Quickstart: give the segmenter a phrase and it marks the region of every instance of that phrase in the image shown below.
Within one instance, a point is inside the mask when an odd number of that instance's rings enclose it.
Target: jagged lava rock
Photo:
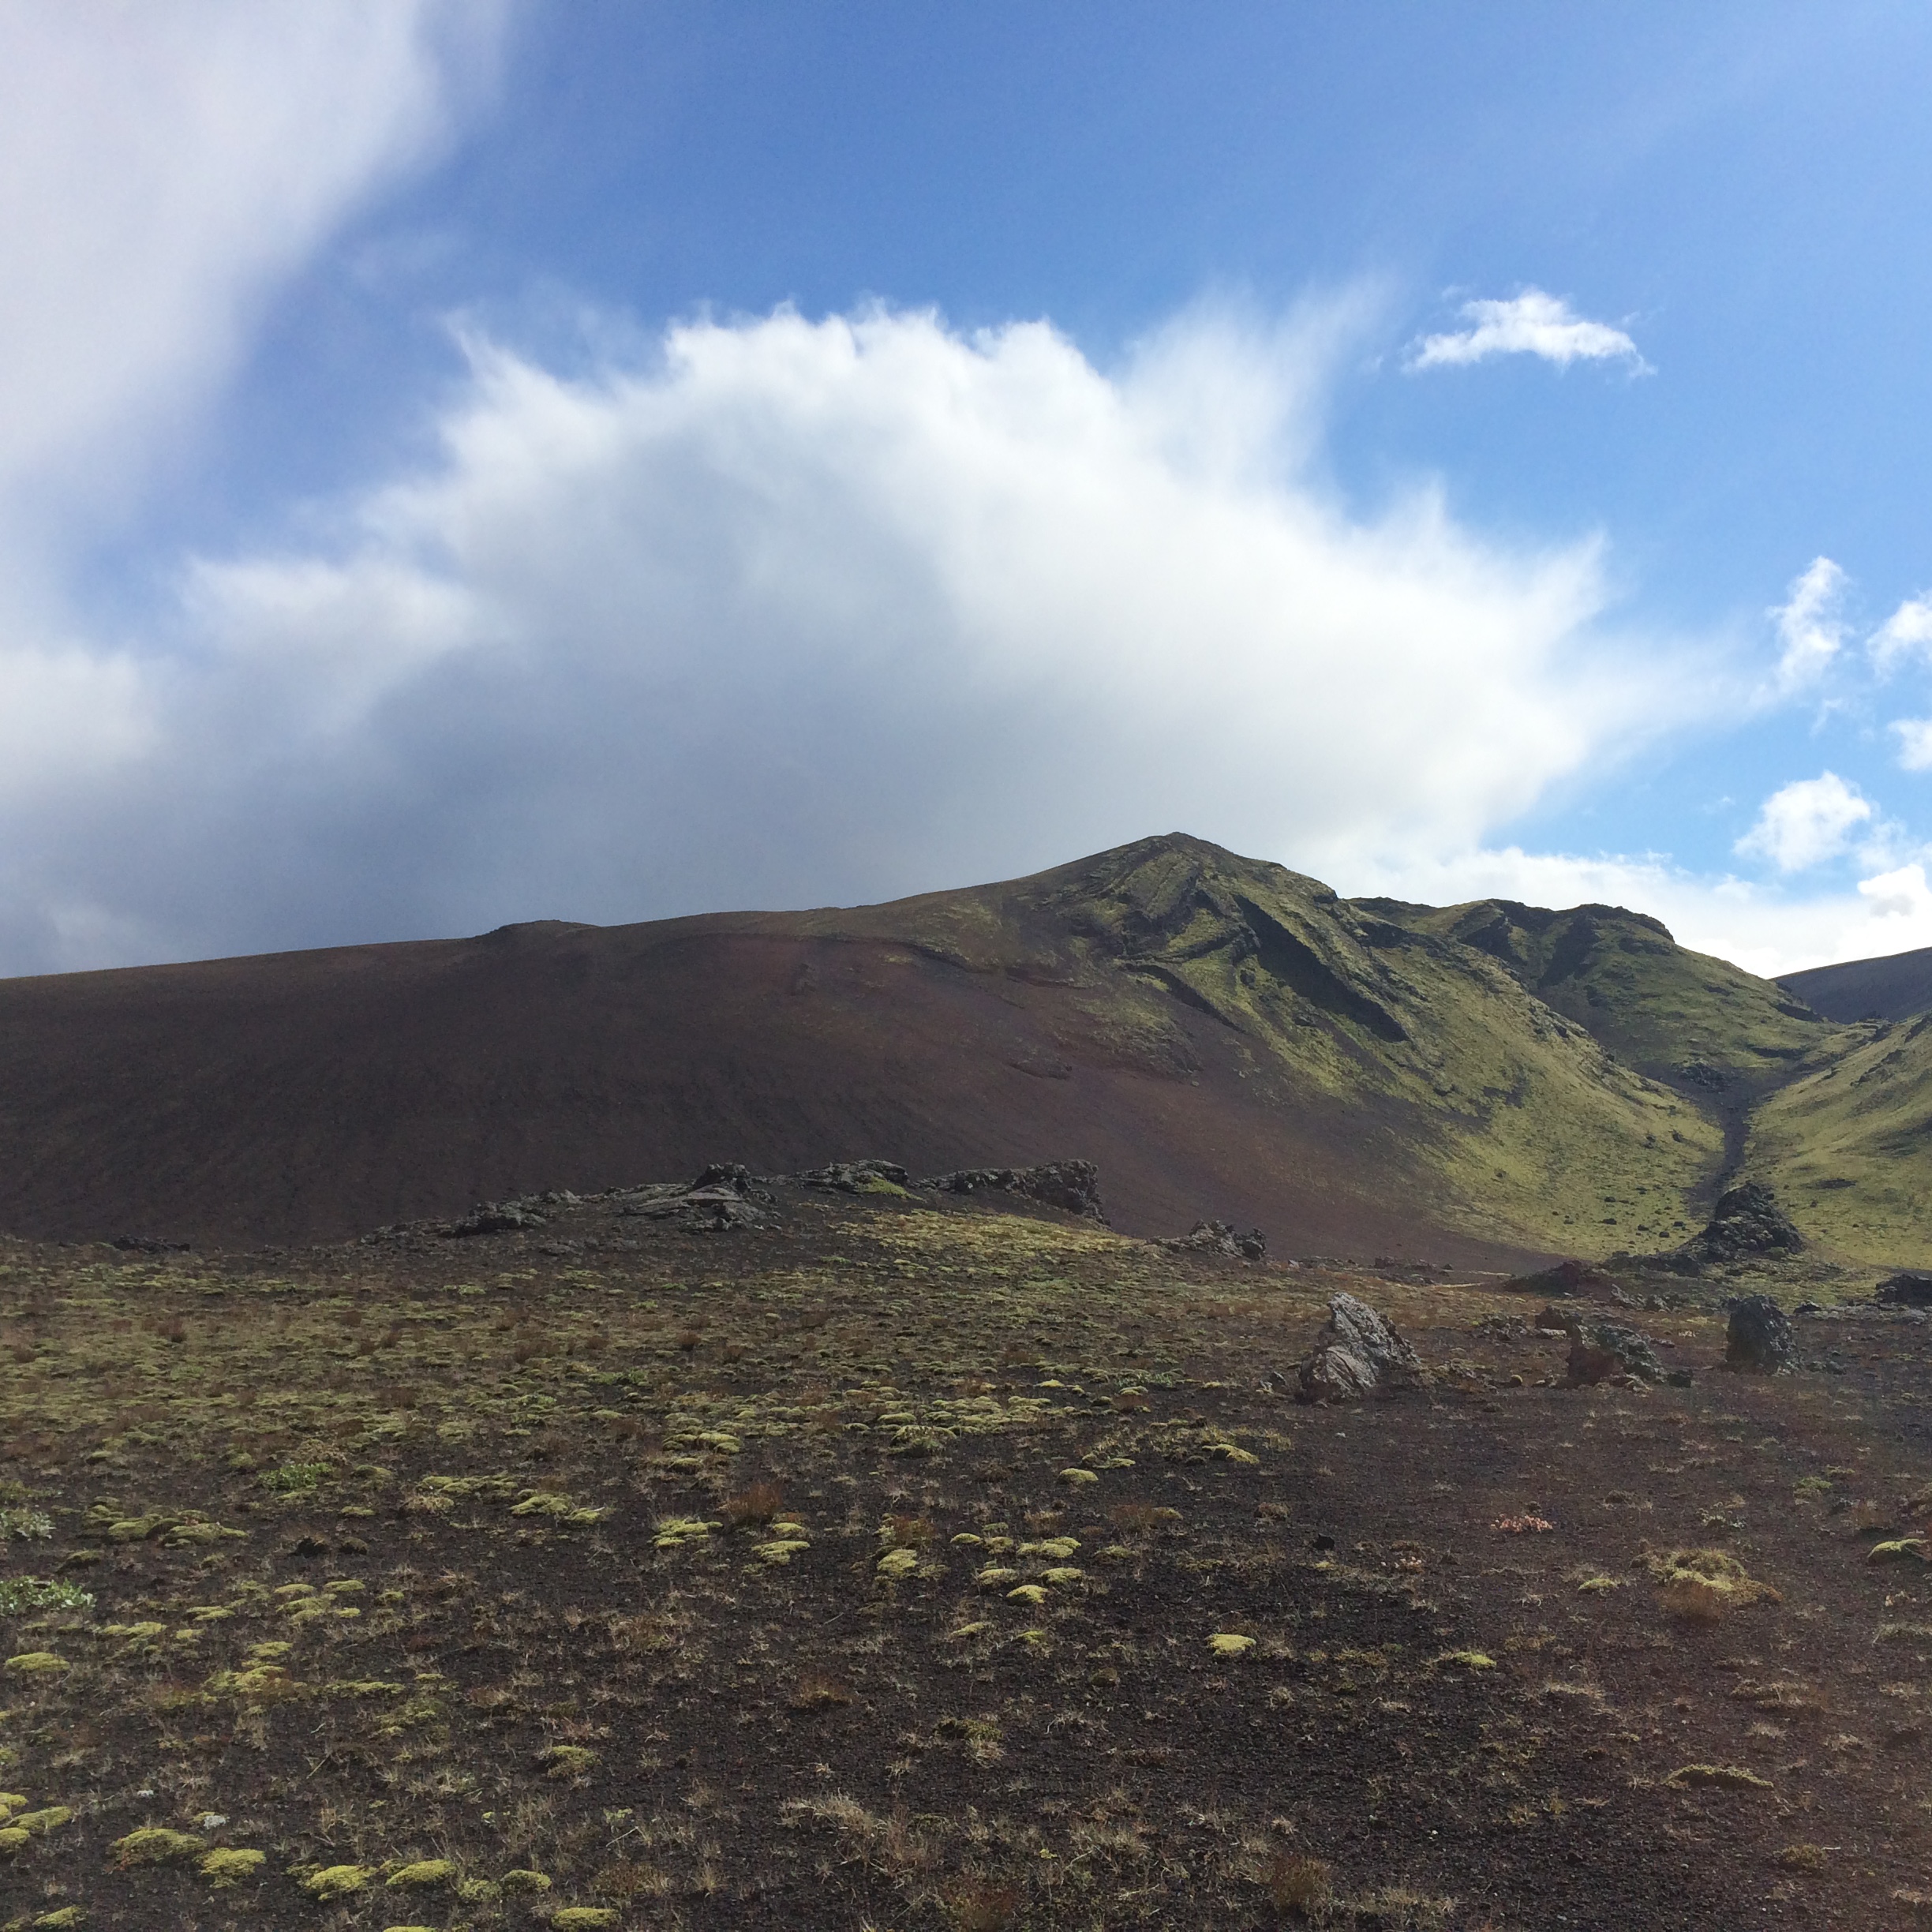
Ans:
[[[1726,1366],[1741,1372],[1772,1373],[1789,1369],[1795,1365],[1796,1353],[1795,1337],[1790,1321],[1778,1304],[1768,1296],[1760,1294],[1741,1297],[1731,1308],[1727,1331]]]
[[[1619,1291],[1619,1285],[1609,1274],[1582,1260],[1571,1258],[1537,1273],[1513,1278],[1500,1284],[1504,1291],[1540,1294],[1551,1297],[1592,1297],[1606,1298]]]

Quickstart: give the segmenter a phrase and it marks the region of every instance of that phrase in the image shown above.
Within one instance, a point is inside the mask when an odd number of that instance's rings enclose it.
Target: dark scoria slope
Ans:
[[[874,1154],[924,1170],[1076,1156],[1097,1163],[1115,1223],[1130,1231],[1178,1231],[1204,1213],[1259,1222],[1282,1251],[1482,1256],[1666,1244],[1692,1220],[1724,1160],[1722,1121],[1697,1088],[1651,1076],[1699,1052],[1734,1064],[1758,1035],[1780,1056],[1833,1035],[1768,985],[1734,973],[1678,1023],[1655,1018],[1638,1067],[1599,1043],[1645,1005],[1621,979],[1702,986],[1713,968],[1646,926],[1646,952],[1597,962],[1597,1003],[1510,959],[1421,908],[1352,906],[1313,880],[1179,836],[1147,841],[1028,879],[856,910],[713,915],[615,928],[536,923],[467,940],[365,947],[0,983],[0,1228],[67,1239],[138,1232],[205,1242],[324,1238],[548,1186],[591,1191],[735,1158],[772,1172]]]
[[[1881,957],[1851,961],[1797,972],[1783,976],[1779,983],[1829,1019],[1845,1023],[1870,1019],[1895,1020],[1909,1018],[1932,1008],[1932,947]]]

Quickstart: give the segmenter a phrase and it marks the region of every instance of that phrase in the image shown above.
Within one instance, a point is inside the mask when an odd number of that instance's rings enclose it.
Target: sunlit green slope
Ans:
[[[1870,1024],[1846,1029],[1852,1048],[1833,1062],[1804,1074],[1762,1103],[1754,1116],[1748,1154],[1750,1169],[1771,1181],[1801,1230],[1851,1256],[1906,1266],[1932,1266],[1932,1014],[1908,1022]]]

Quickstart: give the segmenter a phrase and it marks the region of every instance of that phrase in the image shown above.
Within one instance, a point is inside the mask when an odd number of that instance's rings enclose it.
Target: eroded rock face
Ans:
[[[1740,1298],[1731,1309],[1727,1332],[1726,1367],[1741,1372],[1770,1373],[1788,1370],[1796,1364],[1796,1346],[1792,1324],[1778,1304],[1767,1295],[1754,1295]]]
[[[1068,1160],[1024,1168],[991,1168],[963,1170],[927,1179],[919,1184],[922,1188],[960,1194],[990,1191],[1009,1193],[1034,1202],[1104,1223],[1106,1219],[1099,1196],[1097,1167],[1088,1161]]]
[[[1296,1398],[1309,1403],[1358,1400],[1379,1388],[1419,1386],[1427,1375],[1414,1350],[1382,1316],[1358,1298],[1344,1293],[1331,1299],[1329,1319],[1311,1354],[1298,1365]]]

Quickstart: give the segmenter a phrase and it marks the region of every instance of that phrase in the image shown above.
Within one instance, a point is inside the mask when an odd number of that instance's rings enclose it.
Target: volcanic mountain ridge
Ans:
[[[608,928],[541,921],[466,939],[365,946],[0,982],[0,1227],[35,1237],[88,1240],[135,1232],[204,1243],[319,1241],[549,1187],[591,1190],[689,1174],[720,1158],[776,1172],[879,1154],[919,1172],[1077,1158],[1098,1164],[1116,1226],[1170,1233],[1208,1213],[1268,1229],[1277,1252],[1417,1254],[1507,1267],[1530,1255],[1668,1247],[1697,1225],[1722,1181],[1748,1167],[1776,1184],[1807,1236],[1856,1259],[1908,1264],[1932,1259],[1924,1234],[1932,1050],[1915,1024],[1831,1023],[1781,987],[1679,946],[1657,920],[1611,906],[1552,912],[1498,900],[1446,908],[1341,897],[1317,881],[1181,834],[1146,840],[1023,879],[856,909],[721,914]]]

